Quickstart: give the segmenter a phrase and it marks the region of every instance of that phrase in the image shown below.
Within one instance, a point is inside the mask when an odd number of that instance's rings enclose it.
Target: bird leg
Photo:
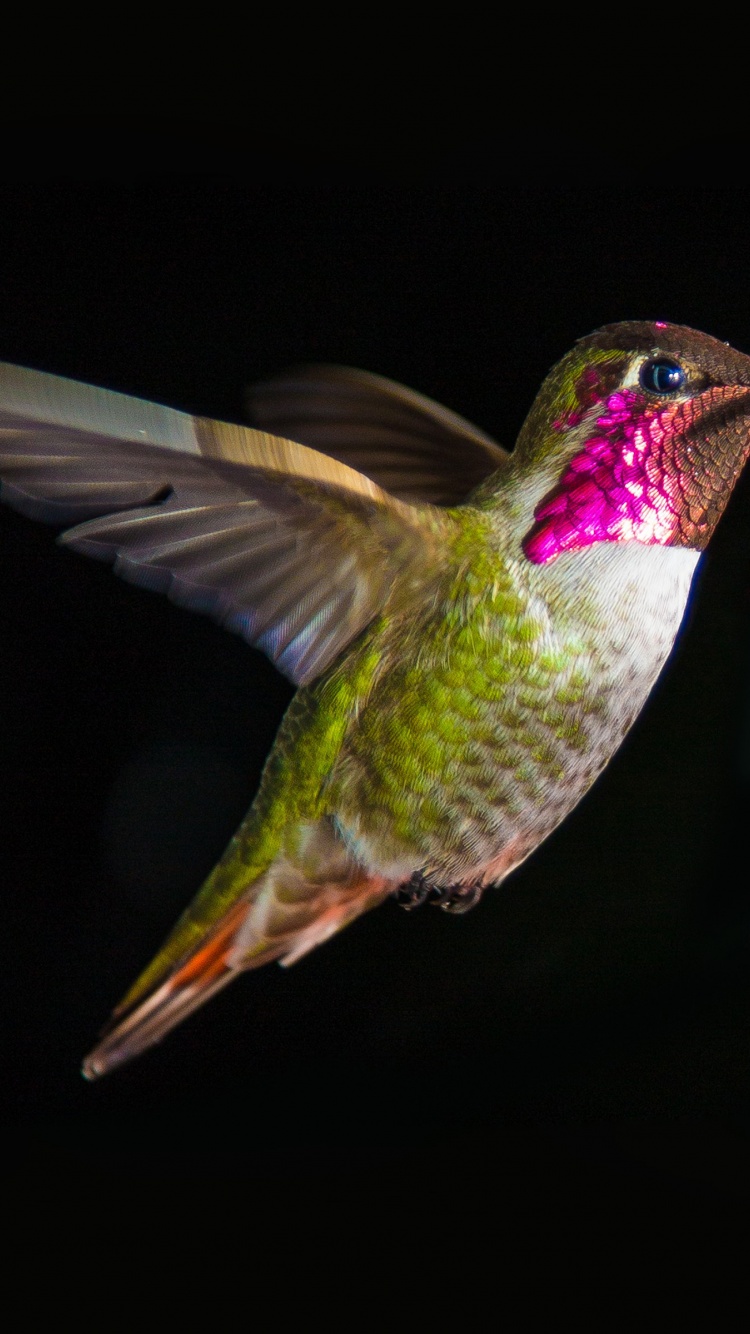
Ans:
[[[424,873],[416,872],[411,878],[392,892],[391,896],[398,905],[408,911],[418,908],[427,902],[448,912],[459,914],[468,911],[478,903],[482,893],[482,885],[458,883],[446,886],[437,885]]]

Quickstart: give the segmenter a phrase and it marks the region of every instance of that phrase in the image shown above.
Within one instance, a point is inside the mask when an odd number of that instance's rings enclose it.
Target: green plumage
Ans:
[[[257,798],[225,854],[159,954],[125,1000],[129,1005],[172,967],[283,854],[295,863],[300,830],[328,818],[361,848],[365,867],[396,878],[416,867],[446,884],[470,874],[479,851],[496,842],[498,828],[530,806],[542,806],[546,792],[563,782],[586,746],[586,718],[600,710],[600,700],[585,693],[593,659],[573,624],[566,633],[560,616],[555,626],[531,589],[528,565],[508,562],[497,548],[496,520],[481,510],[467,507],[450,514],[452,544],[443,577],[435,583],[430,601],[417,613],[380,617],[324,679],[299,691],[290,705],[265,768]],[[378,848],[377,862],[363,849]]]

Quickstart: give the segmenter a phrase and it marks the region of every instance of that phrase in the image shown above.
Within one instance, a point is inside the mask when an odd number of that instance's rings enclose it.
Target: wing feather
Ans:
[[[264,650],[296,684],[305,684],[322,672],[393,596],[403,572],[430,582],[440,564],[441,542],[438,530],[451,520],[437,509],[401,503],[360,472],[303,444],[251,429],[189,416],[169,408],[36,372],[0,364],[0,472],[3,499],[33,517],[75,525],[60,540],[78,550],[112,562],[122,577],[211,615]]]
[[[436,402],[389,379],[347,367],[323,365],[300,367],[252,387],[247,394],[251,419],[262,428],[299,441],[337,459],[373,479],[393,496],[408,502],[426,501],[438,505],[456,505],[487,476],[505,464],[509,454],[488,435]]]

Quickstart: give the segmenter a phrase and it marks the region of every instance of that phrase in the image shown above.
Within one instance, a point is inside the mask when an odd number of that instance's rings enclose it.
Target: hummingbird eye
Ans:
[[[641,386],[649,392],[661,395],[668,394],[673,394],[679,391],[685,383],[686,373],[679,363],[669,358],[662,357],[650,359],[645,362],[640,369],[639,378]]]

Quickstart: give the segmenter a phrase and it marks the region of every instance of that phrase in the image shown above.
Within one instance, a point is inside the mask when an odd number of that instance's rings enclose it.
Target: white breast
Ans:
[[[671,650],[683,618],[700,553],[687,549],[645,545],[634,543],[598,543],[586,550],[563,556],[551,566],[535,569],[532,581],[552,607],[555,614],[578,625],[581,635],[596,653],[605,677],[610,677],[613,687],[619,681],[628,694],[640,695],[642,704]]]
[[[498,809],[499,849],[472,872],[486,883],[498,883],[565,818],[618,749],[622,739],[639,714],[671,650],[682,621],[700,553],[694,551],[641,545],[602,543],[560,558],[553,566],[536,567],[527,577],[541,608],[545,603],[551,624],[568,639],[571,633],[581,642],[591,677],[591,698],[596,697],[597,709],[587,712],[585,751],[568,753],[562,743],[558,749],[566,778],[545,787],[543,802],[536,793],[513,819]]]

